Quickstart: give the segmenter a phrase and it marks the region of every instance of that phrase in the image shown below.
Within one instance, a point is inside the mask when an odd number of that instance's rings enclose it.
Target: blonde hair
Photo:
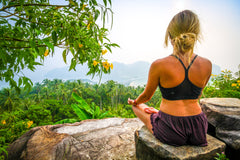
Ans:
[[[176,14],[170,22],[166,31],[165,38],[165,46],[169,46],[168,45],[169,38],[171,40],[174,48],[176,52],[172,53],[178,56],[186,52],[191,51],[189,57],[189,63],[191,57],[193,53],[193,49],[196,41],[198,40],[199,42],[200,32],[200,23],[197,15],[191,11],[189,10],[185,10],[181,12],[177,14]]]

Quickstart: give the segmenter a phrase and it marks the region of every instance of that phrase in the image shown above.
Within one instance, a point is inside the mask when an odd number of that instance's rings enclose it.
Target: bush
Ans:
[[[112,116],[110,117],[114,117],[129,118],[136,118],[136,117],[132,109],[132,106],[130,105],[120,105],[116,108],[109,107],[104,110],[109,111],[109,114]]]
[[[240,79],[238,78],[234,78],[231,71],[227,70],[225,70],[220,73],[222,74],[216,75],[212,75],[211,81],[209,82],[208,86],[204,88],[203,95],[201,95],[205,98],[216,97],[220,97],[218,98],[225,97],[240,98]]]
[[[12,143],[14,141],[31,128],[37,125],[35,124],[34,124],[32,120],[28,119],[27,120],[26,112],[25,114],[22,110],[18,110],[10,113],[6,112],[5,112],[1,114],[0,119],[0,156],[1,154],[0,159],[4,159],[3,154],[7,154],[6,151],[7,146],[8,148],[8,144]]]
[[[34,122],[37,126],[42,125],[52,124],[52,119],[51,112],[48,110],[47,110],[41,106],[39,105],[31,105],[27,111],[26,110],[26,115],[27,119],[29,119]]]

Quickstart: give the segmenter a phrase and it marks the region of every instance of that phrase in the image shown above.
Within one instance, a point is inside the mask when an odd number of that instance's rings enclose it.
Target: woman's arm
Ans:
[[[146,86],[143,92],[139,95],[137,99],[134,100],[136,101],[129,99],[128,98],[128,103],[132,105],[136,105],[139,104],[144,103],[150,100],[154,93],[159,83],[160,76],[159,71],[160,73],[159,67],[160,69],[159,65],[160,65],[158,61],[158,60],[152,63],[150,68],[149,70],[148,81]]]

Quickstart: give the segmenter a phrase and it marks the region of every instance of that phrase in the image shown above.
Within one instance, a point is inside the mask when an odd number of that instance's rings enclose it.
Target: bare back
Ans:
[[[172,88],[177,86],[183,82],[185,77],[185,70],[183,66],[180,62],[179,60],[172,56],[168,56],[168,57],[162,59],[157,62],[159,67],[159,78],[160,76],[159,82],[163,88]],[[160,106],[160,110],[171,115],[180,116],[185,116],[196,115],[200,113],[201,113],[201,109],[198,103],[198,99],[184,100],[168,100],[163,98]],[[190,67],[188,73],[188,79],[196,86],[200,88],[204,88],[206,85],[211,75],[212,66],[210,61],[206,59],[199,56],[198,56]],[[187,60],[182,60],[182,61],[186,68],[187,68],[189,64]],[[195,56],[193,54],[192,58]]]

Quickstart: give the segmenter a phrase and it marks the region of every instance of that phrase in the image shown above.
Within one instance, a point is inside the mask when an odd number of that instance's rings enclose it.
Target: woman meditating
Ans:
[[[169,40],[173,47],[173,53],[167,57],[154,61],[151,65],[149,72],[148,81],[145,90],[134,100],[128,98],[128,103],[133,106],[132,108],[137,117],[141,120],[154,135],[158,139],[162,142],[171,145],[177,146],[186,145],[207,146],[206,136],[208,125],[206,117],[202,111],[198,102],[203,89],[206,85],[211,75],[212,65],[210,61],[193,53],[194,46],[197,40],[199,40],[200,28],[199,20],[196,14],[189,10],[185,10],[174,16],[167,28],[165,38],[165,45],[167,46]],[[144,104],[146,102],[150,100],[158,86],[162,94],[162,99],[159,111]]]

